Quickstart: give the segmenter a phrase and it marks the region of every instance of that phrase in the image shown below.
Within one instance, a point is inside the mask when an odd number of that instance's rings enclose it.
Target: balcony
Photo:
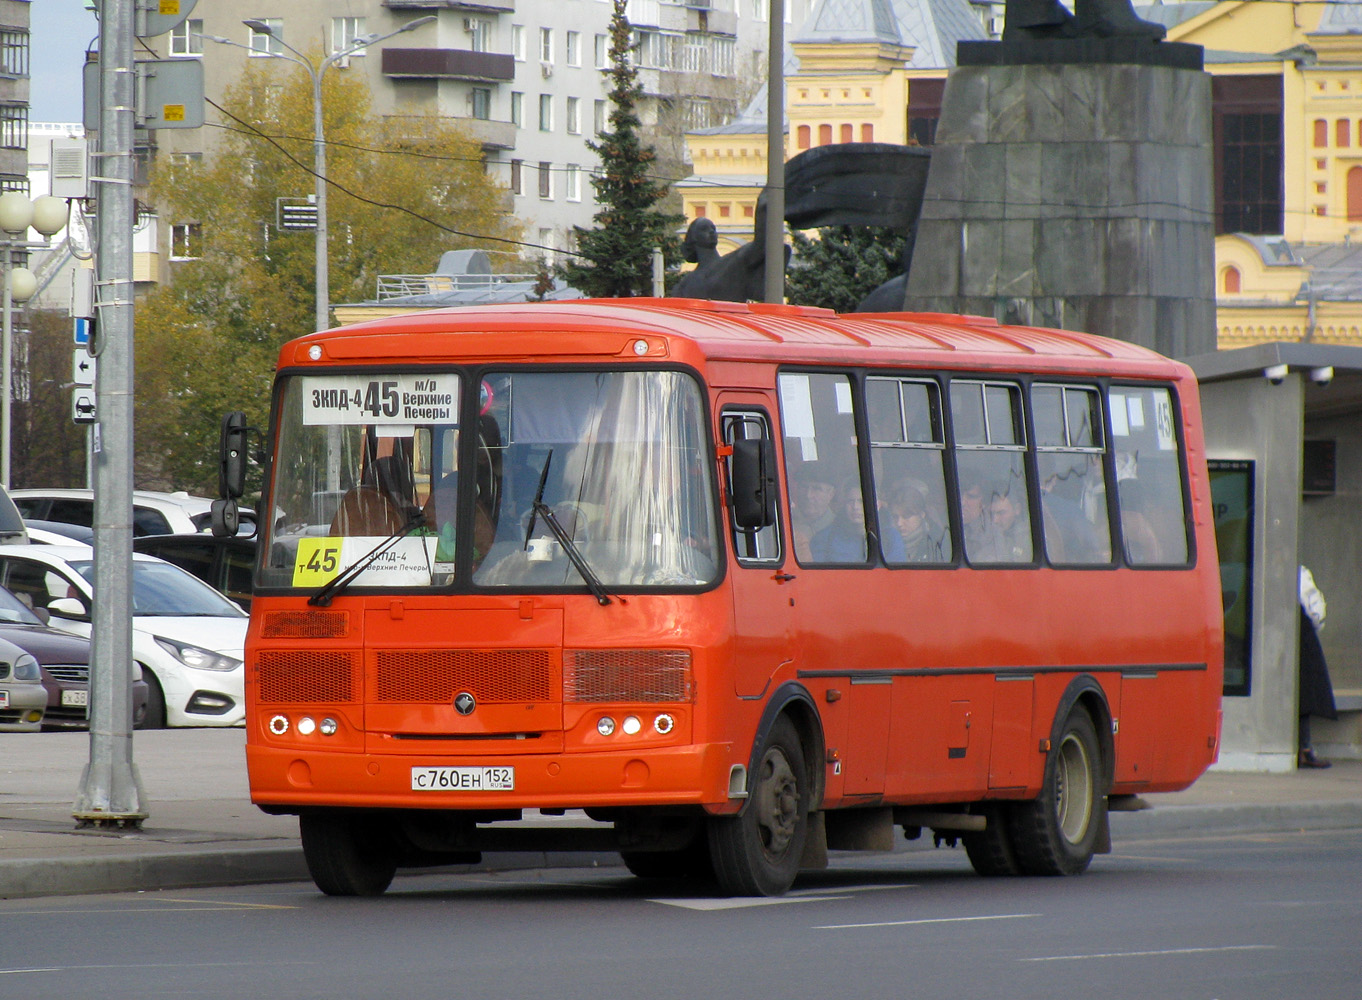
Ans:
[[[382,49],[381,72],[389,78],[416,78],[461,80],[475,82],[501,82],[514,80],[515,71],[513,55],[453,49],[419,48],[389,48]]]
[[[516,10],[514,0],[383,0],[382,6],[392,10],[405,10],[429,12],[445,10],[497,13],[512,13]]]

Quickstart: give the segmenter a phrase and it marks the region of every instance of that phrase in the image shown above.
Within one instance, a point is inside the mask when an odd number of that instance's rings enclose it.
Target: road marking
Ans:
[[[905,883],[890,885],[874,885],[842,886],[835,889],[808,889],[793,891],[787,895],[794,896],[817,896],[829,892],[844,893],[882,891],[902,889],[915,889],[920,887],[916,884]]]
[[[808,896],[788,896],[773,898],[703,898],[681,899],[655,898],[648,901],[698,911],[720,911],[754,907],[840,900],[846,900],[853,897],[842,895]]]
[[[253,909],[295,909],[299,907],[291,905],[269,904],[216,900],[199,900],[157,896],[151,901],[158,902],[185,903],[200,906],[204,909],[239,907]]]
[[[155,969],[183,969],[249,967],[259,964],[251,961],[235,962],[169,963],[102,964],[0,969],[0,975],[47,973],[66,973],[84,971]],[[293,961],[281,963],[272,961],[272,965],[286,964],[292,966],[313,966],[319,963],[311,961]]]
[[[1027,913],[946,918],[930,918],[896,921],[817,926],[812,929],[828,930],[851,929],[903,926],[1003,920],[1039,917],[1041,914]]]
[[[1149,957],[1256,950],[1273,950],[1277,946],[1260,945],[1248,945],[1133,951],[1109,953],[1098,953],[1082,955],[1047,956],[1019,959],[1026,962],[1077,961],[1081,960],[1138,957]]]

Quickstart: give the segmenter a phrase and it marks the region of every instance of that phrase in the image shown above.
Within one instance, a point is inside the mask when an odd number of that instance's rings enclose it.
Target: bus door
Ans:
[[[740,529],[729,520],[734,559],[729,575],[734,605],[734,689],[738,698],[759,699],[774,689],[773,677],[793,659],[790,636],[794,601],[793,575],[784,572],[785,550],[778,510],[775,524],[759,529]],[[725,446],[744,439],[772,439],[772,424],[762,396],[748,393],[724,393],[720,398],[720,434]]]

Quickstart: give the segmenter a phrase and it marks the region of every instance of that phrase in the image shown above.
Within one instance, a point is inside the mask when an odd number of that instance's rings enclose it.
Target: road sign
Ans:
[[[92,387],[78,386],[73,390],[72,405],[72,412],[73,420],[77,423],[94,423],[96,419],[96,396],[95,391]]]
[[[75,346],[86,349],[90,346],[94,326],[94,322],[91,318],[75,317],[73,323],[73,337]]]
[[[316,205],[306,203],[284,204],[281,199],[277,204],[278,213],[277,220],[277,229],[281,231],[316,231],[318,215]]]
[[[77,386],[91,386],[95,383],[96,369],[96,359],[89,354],[84,347],[78,347],[74,349],[72,362],[73,366],[72,382]]]
[[[204,124],[204,96],[203,65],[201,60],[178,58],[162,60],[144,60],[135,62],[137,105],[137,125],[149,129],[198,128]],[[89,61],[83,66],[84,126],[88,131],[98,131],[100,124],[100,67],[98,61]]]

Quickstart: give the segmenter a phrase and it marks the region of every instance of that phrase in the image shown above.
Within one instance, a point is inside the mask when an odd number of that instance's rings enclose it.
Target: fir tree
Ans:
[[[587,146],[601,158],[600,170],[591,180],[601,209],[593,216],[597,229],[575,228],[579,258],[560,266],[559,273],[570,285],[593,297],[627,297],[652,294],[652,250],[661,248],[668,271],[680,265],[680,229],[685,217],[662,211],[657,205],[668,194],[668,185],[655,182],[648,174],[657,160],[652,147],[642,144],[639,133],[641,122],[636,109],[643,92],[631,60],[631,28],[626,15],[627,0],[614,0],[614,11],[610,26],[610,95],[609,130]]]
[[[906,237],[896,230],[858,226],[839,226],[819,229],[819,239],[813,239],[797,231],[792,232],[794,256],[786,277],[787,300],[792,304],[824,307],[850,313],[872,291],[886,281],[904,272],[903,254]]]

